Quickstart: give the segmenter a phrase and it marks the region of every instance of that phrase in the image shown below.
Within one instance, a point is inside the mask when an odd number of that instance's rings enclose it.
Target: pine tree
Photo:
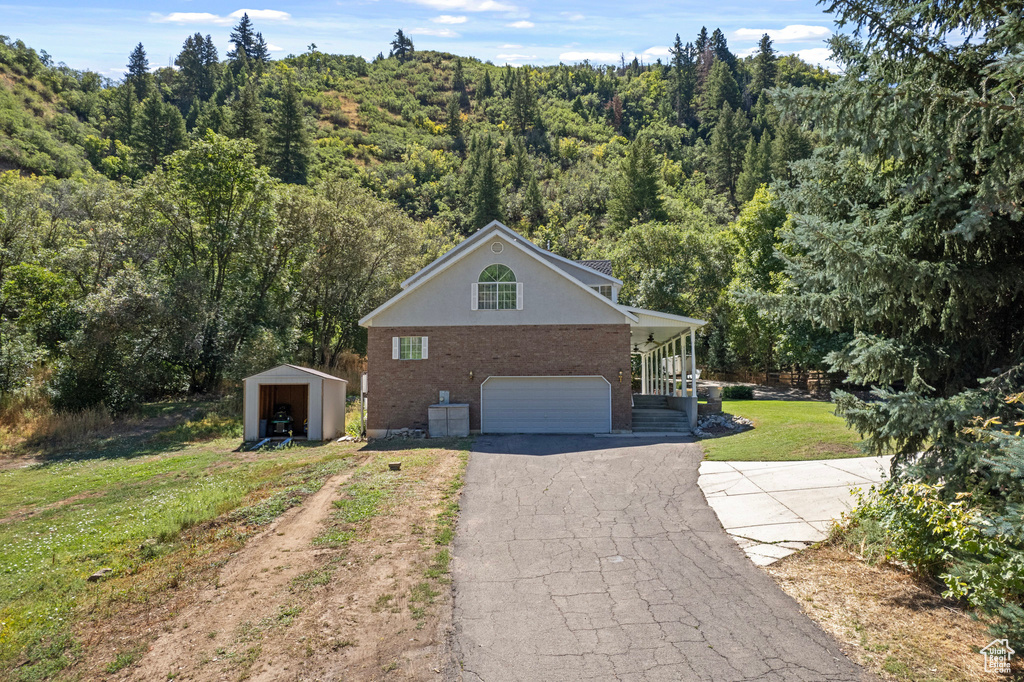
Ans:
[[[394,39],[391,43],[391,55],[397,58],[401,63],[406,61],[414,54],[414,46],[412,40],[405,35],[402,29],[398,29]]]
[[[702,26],[694,44],[696,50],[698,55],[702,55],[709,46],[709,36],[706,27]]]
[[[723,32],[720,29],[716,28],[708,42],[708,46],[714,54],[716,60],[725,63],[733,73],[736,68],[736,58],[728,48],[726,39]]]
[[[517,139],[511,145],[511,149],[506,151],[506,156],[510,156],[509,171],[509,183],[512,188],[517,191],[525,184],[532,173],[532,165],[525,145],[522,141]]]
[[[204,38],[199,32],[185,39],[182,50],[174,61],[178,67],[177,96],[179,102],[190,102],[195,99],[206,102],[214,94],[216,70],[218,59],[216,50],[209,35]]]
[[[133,84],[126,79],[124,83],[118,87],[115,96],[116,112],[113,127],[114,138],[126,144],[131,145],[135,124],[138,114],[138,102]]]
[[[696,69],[694,47],[689,43],[683,45],[678,34],[676,34],[674,45],[670,51],[672,59],[671,65],[672,73],[671,85],[672,89],[673,107],[676,114],[676,122],[681,123],[689,119],[689,112],[696,84]]]
[[[477,99],[480,100],[493,96],[494,90],[492,81],[489,70],[485,69],[483,79],[481,85],[477,91]]]
[[[474,160],[471,165],[473,173],[470,200],[470,230],[476,231],[494,220],[502,220],[501,189],[498,179],[497,167],[491,136],[488,134],[474,140],[473,151]]]
[[[724,102],[717,122],[711,138],[708,154],[708,175],[720,188],[735,196],[736,182],[742,168],[744,157],[744,150],[749,132],[749,125],[742,111],[734,111],[728,102]]]
[[[289,77],[285,85],[272,127],[269,146],[270,164],[276,176],[286,182],[296,184],[306,184],[310,151],[310,142],[302,104],[293,80]]]
[[[461,58],[456,57],[454,65],[452,80],[452,90],[458,93],[465,93],[466,87],[465,77]]]
[[[154,92],[143,102],[133,134],[132,145],[137,154],[138,164],[144,171],[151,171],[157,167],[162,159],[173,152],[184,147],[187,139],[184,120],[176,106],[163,102],[159,93]]]
[[[702,130],[707,131],[711,130],[715,127],[719,115],[722,110],[723,103],[727,103],[732,109],[738,107],[740,103],[740,91],[732,72],[726,63],[715,60],[704,88],[704,92],[701,98],[699,112]]]
[[[875,387],[870,401],[840,390],[833,393],[837,411],[864,439],[866,452],[893,455],[890,508],[921,532],[890,536],[895,551],[942,553],[942,559],[927,565],[956,597],[967,597],[993,620],[993,636],[1009,638],[1012,649],[1024,646],[1024,593],[1019,578],[1023,564],[1024,437],[1020,433],[1024,387],[1024,226],[1020,155],[1022,132],[1019,95],[1024,89],[1018,49],[1024,18],[1019,11],[998,11],[971,3],[952,3],[941,11],[904,0],[839,0],[831,6],[841,24],[863,27],[859,36],[833,38],[834,55],[844,74],[827,90],[788,90],[772,98],[785,117],[800,115],[826,144],[795,170],[793,182],[779,194],[791,221],[779,250],[785,260],[788,288],[772,301],[772,312],[839,336],[838,346],[826,357],[826,369],[841,374],[850,384]],[[947,525],[967,517],[975,539],[964,544]],[[899,491],[903,483],[931,483],[935,490]],[[928,521],[918,507],[923,503],[940,518]],[[970,35],[971,40],[943,40],[936,37]],[[954,515],[947,503],[963,505]],[[926,501],[936,495],[943,506]]]
[[[793,121],[787,120],[779,125],[777,135],[773,143],[772,152],[772,175],[777,178],[787,180],[792,177],[790,165],[792,162],[808,158],[813,151],[812,146],[807,137]]]
[[[233,62],[236,75],[242,67],[251,61],[256,39],[254,27],[246,12],[232,31],[229,40],[235,47],[227,53],[227,58]]]
[[[236,139],[245,138],[255,143],[258,151],[262,149],[265,121],[258,92],[258,85],[255,79],[250,78],[230,106],[231,115],[230,124],[230,136]]]
[[[513,129],[522,134],[534,126],[538,116],[537,103],[529,67],[527,66],[516,70],[513,79],[511,98],[511,122]]]
[[[532,227],[536,227],[544,222],[546,218],[543,199],[535,173],[530,173],[530,178],[524,198],[524,202],[523,207],[525,216]]]
[[[737,180],[736,189],[736,198],[738,203],[746,203],[752,199],[757,189],[771,180],[771,154],[772,142],[770,134],[766,132],[762,136],[760,142],[756,142],[754,136],[751,136],[747,144],[743,162],[742,170]]]
[[[660,220],[665,216],[658,180],[660,169],[649,141],[642,137],[632,143],[624,159],[618,176],[613,184],[608,210],[609,221],[612,227],[618,230],[626,230],[634,221],[645,222]]]
[[[757,101],[764,90],[775,86],[777,75],[777,60],[770,36],[766,33],[762,37],[759,43],[758,51],[754,59],[753,70],[753,78],[751,82],[750,89],[753,101]]]
[[[453,148],[461,149],[463,142],[463,138],[462,111],[458,94],[453,93],[448,102],[446,114],[446,133],[453,139]]]
[[[126,80],[131,83],[134,89],[136,98],[140,100],[146,97],[151,77],[149,71],[149,62],[143,45],[140,41],[130,55],[129,62],[127,66],[128,70]]]

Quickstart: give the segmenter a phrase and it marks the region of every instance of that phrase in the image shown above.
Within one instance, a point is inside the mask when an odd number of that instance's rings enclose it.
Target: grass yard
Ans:
[[[864,456],[859,447],[860,439],[857,433],[847,428],[845,421],[833,414],[834,404],[826,402],[767,400],[728,400],[723,402],[723,411],[749,419],[754,423],[754,429],[736,434],[700,441],[707,459],[718,461],[774,461],[843,458]]]
[[[193,587],[212,576],[257,533],[321,488],[326,480],[350,469],[355,475],[353,485],[374,479],[385,467],[384,459],[405,456],[403,452],[369,454],[364,443],[301,444],[287,449],[253,453],[239,450],[242,429],[236,420],[219,415],[215,406],[158,430],[145,431],[145,422],[133,422],[129,435],[108,437],[74,451],[0,459],[0,679],[22,681],[112,673],[132,665],[146,651],[132,631],[174,616]],[[377,515],[385,504],[405,498],[396,482],[389,480],[383,493],[361,502],[360,514]],[[429,469],[432,450],[416,449],[409,462],[410,476]],[[346,517],[343,534],[353,541],[361,541],[367,527]],[[99,581],[88,582],[89,575],[102,568],[113,569]],[[424,508],[422,512],[430,519],[438,512]]]

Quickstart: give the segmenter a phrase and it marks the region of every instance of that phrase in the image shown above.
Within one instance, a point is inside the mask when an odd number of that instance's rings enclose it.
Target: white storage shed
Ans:
[[[243,379],[244,408],[244,440],[253,441],[268,437],[291,437],[313,440],[328,440],[344,435],[347,381],[313,369],[284,364]]]

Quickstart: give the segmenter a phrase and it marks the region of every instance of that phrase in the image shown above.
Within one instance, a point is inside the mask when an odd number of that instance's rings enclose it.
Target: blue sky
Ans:
[[[676,32],[691,42],[702,26],[722,28],[734,53],[749,54],[764,31],[773,36],[776,49],[783,53],[796,52],[812,63],[824,64],[829,52],[823,43],[833,29],[832,20],[811,0],[726,0],[637,5],[606,0],[561,2],[525,0],[333,0],[278,2],[178,0],[164,3],[132,2],[128,0],[44,0],[19,4],[0,4],[0,33],[20,39],[75,68],[91,68],[115,79],[121,77],[130,51],[141,40],[154,67],[171,63],[186,36],[196,32],[210,33],[222,55],[227,51],[230,28],[246,10],[270,45],[274,57],[303,53],[311,42],[324,52],[362,55],[368,59],[387,49],[395,30],[402,27],[413,39],[417,49],[443,50],[504,64],[547,64],[582,61],[613,63],[622,52],[629,58],[637,54],[649,62],[665,57]]]

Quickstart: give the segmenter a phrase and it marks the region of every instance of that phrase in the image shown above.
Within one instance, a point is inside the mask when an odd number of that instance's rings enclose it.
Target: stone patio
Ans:
[[[722,525],[755,564],[763,567],[825,538],[832,523],[856,504],[855,491],[879,483],[889,472],[889,456],[793,462],[725,462],[705,461],[700,464],[698,484]]]

